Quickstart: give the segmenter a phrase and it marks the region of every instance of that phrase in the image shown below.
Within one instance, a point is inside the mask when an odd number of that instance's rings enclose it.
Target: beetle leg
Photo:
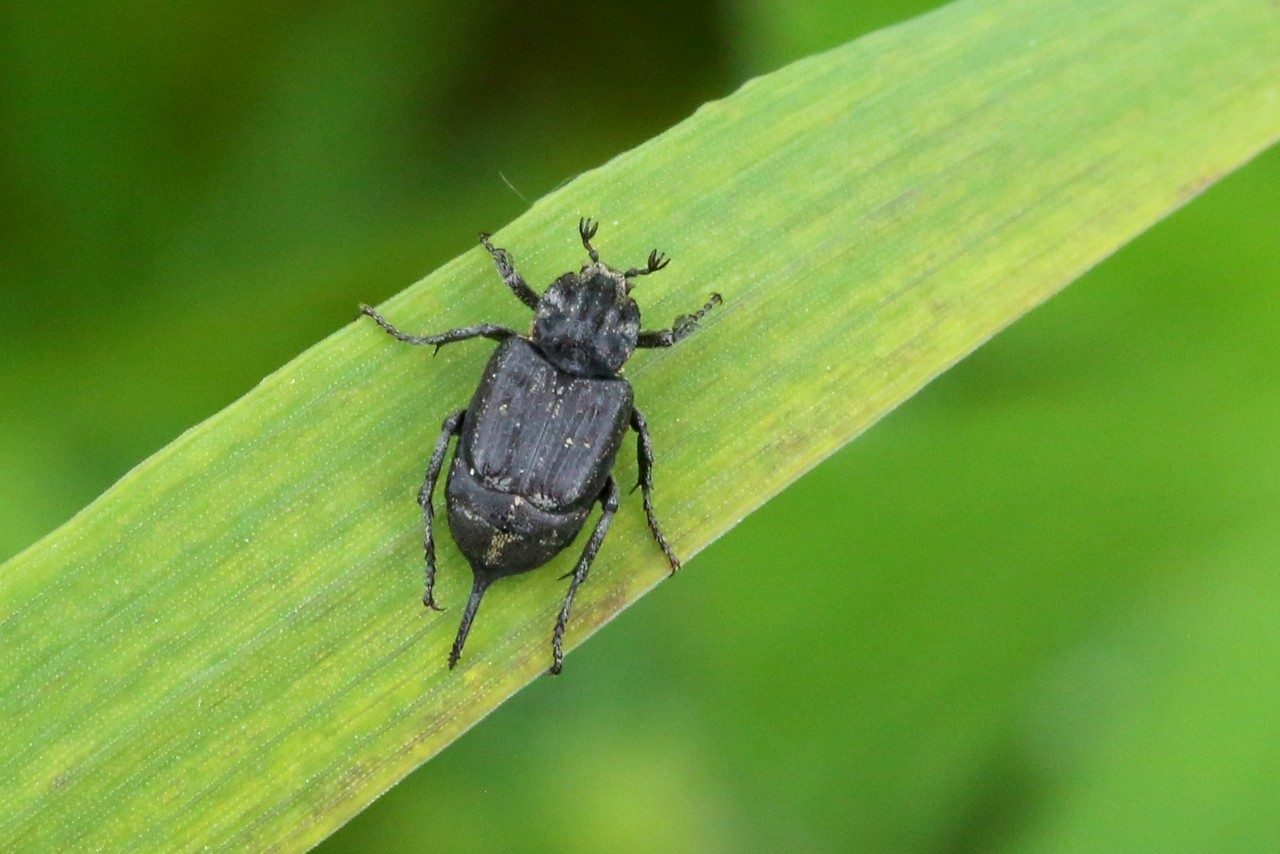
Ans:
[[[521,302],[531,309],[536,309],[540,297],[530,287],[516,270],[510,254],[504,249],[494,247],[490,241],[490,235],[482,232],[479,237],[482,244],[492,257],[503,280]]]
[[[664,536],[654,513],[652,499],[652,468],[654,460],[651,439],[646,422],[640,410],[633,408],[631,419],[631,428],[637,432],[637,447],[639,476],[636,486],[642,489],[643,503],[650,531],[669,561],[673,573],[680,568],[680,562]]]
[[[610,526],[611,520],[619,505],[617,484],[611,474],[607,479],[599,498],[602,508],[602,513],[579,560],[560,612],[553,636],[553,663],[549,672],[554,675],[560,673],[563,663],[563,639],[574,597],[578,588],[586,579],[592,562]]]
[[[428,465],[424,482],[419,492],[418,501],[423,510],[424,519],[425,585],[423,603],[427,607],[438,611],[442,609],[434,602],[433,593],[436,568],[433,529],[433,510],[432,501],[435,487],[446,456],[451,438],[460,434],[466,413],[466,409],[455,412],[445,419],[432,456]]]
[[[713,293],[703,307],[691,315],[681,315],[676,318],[671,329],[647,331],[640,331],[637,342],[637,348],[652,348],[669,347],[683,339],[693,332],[698,326],[703,317],[716,306],[722,303],[722,299],[719,293]]]
[[[484,574],[476,573],[473,579],[473,587],[448,659],[448,666],[452,671],[460,657],[474,619],[483,596],[493,579]]]
[[[370,317],[389,334],[402,342],[414,345],[433,345],[437,350],[445,344],[480,337],[484,337],[499,341],[518,335],[515,330],[495,324],[482,324],[454,329],[435,335],[416,336],[403,332],[395,327],[370,306],[361,305],[361,313]]]

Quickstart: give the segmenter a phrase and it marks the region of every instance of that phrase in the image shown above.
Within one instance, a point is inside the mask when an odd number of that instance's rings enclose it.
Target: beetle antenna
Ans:
[[[669,262],[669,260],[665,254],[655,249],[650,254],[647,261],[647,267],[643,269],[631,268],[623,274],[625,278],[629,279],[635,277],[648,275],[666,267]]]
[[[579,227],[579,231],[582,243],[593,263],[599,263],[599,255],[590,242],[597,232],[598,228],[598,223],[589,218],[580,218]]]
[[[487,576],[476,573],[474,577],[473,586],[469,599],[462,617],[458,632],[449,657],[448,668],[453,669],[459,659],[481,600],[492,580]]]

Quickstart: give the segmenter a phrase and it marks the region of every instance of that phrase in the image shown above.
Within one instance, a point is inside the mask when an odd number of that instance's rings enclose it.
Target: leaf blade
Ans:
[[[616,267],[637,263],[660,238],[675,263],[636,292],[651,326],[696,307],[714,289],[728,298],[696,335],[671,352],[644,354],[628,370],[658,442],[658,511],[678,551],[686,558],[994,333],[1280,134],[1275,4],[1240,1],[1227,10],[1168,3],[963,3],[771,74],[539,203],[500,237],[531,281],[546,282],[580,254],[571,224],[584,213],[604,221],[597,245]],[[458,673],[442,668],[458,609],[441,618],[418,612],[418,524],[412,498],[439,419],[466,400],[486,353],[448,348],[428,365],[366,325],[346,328],[276,373],[236,404],[149,459],[67,526],[7,564],[0,576],[4,717],[18,722],[0,773],[21,783],[0,795],[0,828],[17,841],[304,847],[316,841],[546,667],[550,629],[563,587],[551,569],[495,587]],[[398,325],[426,330],[523,317],[478,250],[458,258],[387,306]],[[571,647],[665,576],[634,500],[626,504],[574,613]],[[468,584],[465,562],[447,545],[442,550],[442,601],[460,604]]]

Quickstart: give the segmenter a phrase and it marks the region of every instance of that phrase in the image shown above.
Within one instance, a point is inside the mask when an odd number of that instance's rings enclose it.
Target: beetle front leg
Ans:
[[[398,340],[413,345],[433,345],[437,349],[446,344],[478,337],[484,337],[499,341],[518,335],[515,330],[495,324],[482,324],[454,329],[435,335],[416,336],[403,332],[395,327],[370,306],[362,304],[361,313],[370,317],[389,334]]]
[[[652,468],[654,460],[651,439],[645,419],[638,409],[633,408],[630,424],[637,434],[637,447],[639,476],[636,486],[642,490],[644,508],[651,533],[669,561],[673,573],[680,568],[680,562],[661,531],[654,512],[652,500]]]
[[[424,514],[425,590],[423,602],[426,607],[439,611],[444,610],[434,603],[433,593],[436,569],[433,530],[433,496],[435,487],[446,456],[451,438],[460,434],[466,413],[465,408],[450,415],[443,423],[442,430],[427,468],[425,479],[418,496],[418,500]]]
[[[607,479],[599,499],[602,507],[602,513],[578,562],[558,618],[553,637],[553,663],[550,670],[551,675],[560,674],[563,664],[563,638],[569,617],[571,608],[577,589],[586,579],[592,562],[610,526],[613,516],[619,505],[619,495],[615,479],[610,475]]]
[[[490,234],[482,232],[479,237],[482,244],[492,257],[503,280],[521,302],[531,309],[536,309],[540,297],[530,287],[516,270],[512,259],[507,250],[500,248],[495,248],[490,241]]]
[[[670,347],[686,337],[699,327],[699,323],[706,314],[716,306],[722,303],[722,299],[719,293],[713,293],[701,309],[691,315],[681,315],[676,318],[671,329],[647,331],[640,331],[637,342],[637,348],[651,348]]]

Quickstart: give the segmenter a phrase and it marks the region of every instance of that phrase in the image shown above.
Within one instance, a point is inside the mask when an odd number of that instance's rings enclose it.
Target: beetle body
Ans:
[[[423,511],[426,584],[423,604],[435,609],[434,491],[453,437],[459,438],[446,485],[447,520],[455,541],[473,569],[473,587],[450,655],[449,667],[457,663],[483,596],[494,579],[530,571],[548,562],[577,537],[597,502],[602,509],[577,564],[553,634],[552,674],[560,671],[563,660],[562,642],[575,592],[584,581],[618,506],[618,490],[611,472],[629,428],[636,431],[640,486],[649,528],[674,570],[680,567],[655,518],[652,503],[652,445],[643,415],[634,407],[632,386],[619,373],[637,347],[668,347],[685,337],[721,298],[715,294],[696,314],[679,316],[669,330],[641,331],[640,312],[630,294],[634,279],[663,269],[667,259],[654,250],[645,268],[618,271],[602,263],[590,242],[597,226],[583,219],[578,230],[592,261],[577,273],[564,273],[539,297],[515,270],[509,254],[480,236],[507,285],[534,313],[531,333],[525,337],[506,327],[483,324],[420,337],[400,332],[368,305],[361,308],[387,332],[403,342],[438,346],[480,336],[499,341],[468,407],[446,418],[418,498]]]
[[[494,578],[525,572],[545,563],[574,539],[603,490],[629,426],[633,397],[631,385],[621,377],[579,377],[557,368],[528,340],[512,337],[503,342],[493,354],[465,417],[446,490],[449,525],[456,543],[476,571]]]

